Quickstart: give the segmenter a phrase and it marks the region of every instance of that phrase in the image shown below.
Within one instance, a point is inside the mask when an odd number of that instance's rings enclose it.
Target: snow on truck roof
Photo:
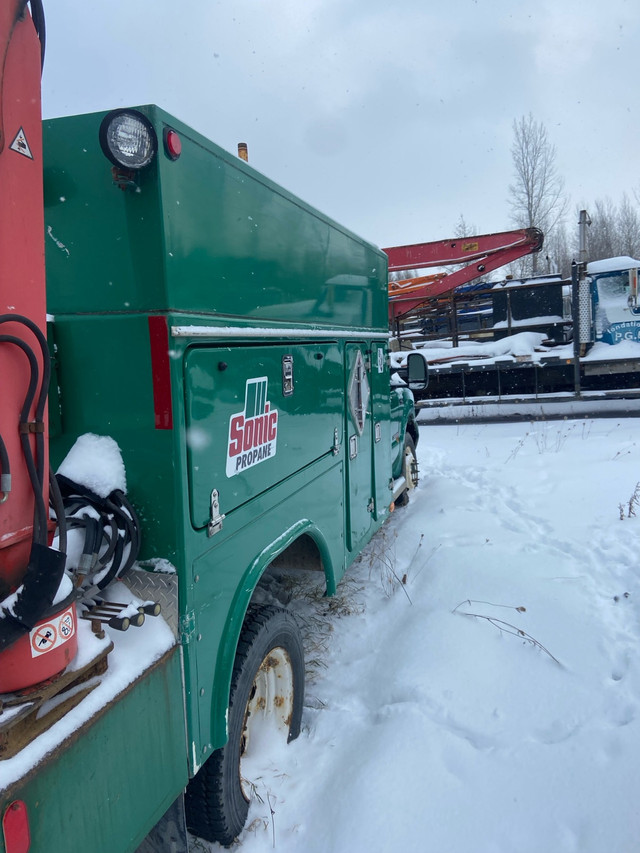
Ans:
[[[609,258],[591,262],[587,264],[587,274],[596,274],[606,272],[610,272],[640,267],[640,261],[627,256],[618,256],[620,257]]]

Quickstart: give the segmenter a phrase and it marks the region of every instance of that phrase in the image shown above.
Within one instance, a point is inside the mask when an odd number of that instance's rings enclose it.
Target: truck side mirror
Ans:
[[[421,354],[415,352],[409,354],[407,360],[407,383],[410,389],[418,391],[426,388],[428,384],[428,368],[427,363]]]

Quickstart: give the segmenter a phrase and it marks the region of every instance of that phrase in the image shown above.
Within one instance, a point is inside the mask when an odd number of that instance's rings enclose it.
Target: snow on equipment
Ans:
[[[416,312],[434,298],[453,291],[458,287],[529,254],[540,251],[543,244],[543,234],[535,227],[504,232],[394,247],[384,249],[389,259],[389,272],[436,267],[461,266],[451,273],[440,272],[426,277],[415,277],[389,282],[389,317],[393,332],[398,335],[402,326],[413,318]]]
[[[494,282],[483,282],[446,289],[449,275],[423,287],[420,301],[411,302],[414,286],[410,284],[401,306],[410,306],[404,314],[395,313],[396,349],[416,348],[428,366],[429,383],[414,389],[420,406],[436,407],[470,401],[474,406],[499,402],[544,403],[551,412],[554,403],[579,401],[596,409],[600,400],[632,400],[640,397],[640,308],[638,304],[638,279],[639,261],[629,257],[611,258],[587,263],[585,231],[588,224],[586,210],[580,213],[580,256],[570,281],[553,274]],[[406,355],[393,355],[394,368],[404,370]],[[465,244],[475,238],[459,241]]]

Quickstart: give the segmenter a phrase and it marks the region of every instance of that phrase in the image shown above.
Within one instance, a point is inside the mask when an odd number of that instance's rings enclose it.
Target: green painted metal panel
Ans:
[[[127,474],[128,493],[142,520],[142,558],[163,557],[176,563],[180,560],[182,503],[179,489],[175,442],[182,435],[172,430],[156,429],[151,354],[148,320],[144,315],[109,315],[81,316],[58,313],[52,326],[56,347],[56,381],[60,390],[61,428],[51,440],[52,463],[55,470],[78,436],[86,432],[110,436],[116,440],[122,452]]]
[[[102,113],[43,122],[45,229],[45,245],[47,272],[47,308],[50,313],[83,313],[132,312],[166,307],[162,210],[156,160],[138,175],[138,192],[120,190],[113,182],[111,168],[99,145],[98,132]]]
[[[254,321],[386,329],[386,255],[318,212],[244,163],[153,105],[139,108],[152,122],[161,141],[164,127],[176,128],[182,139],[182,155],[174,162],[161,149],[152,164],[136,176],[137,188],[122,190],[112,184],[111,167],[98,144],[98,131],[105,112],[44,122],[46,230],[50,312],[184,311],[250,318]]]
[[[27,806],[32,840],[28,853],[50,853],[63,850],[67,853],[131,853],[184,788],[188,779],[179,651],[176,647],[164,660],[149,671],[101,715],[78,732],[73,740],[21,782],[0,793],[0,814],[16,798],[23,799]],[[0,835],[0,851],[4,852],[3,840]]]
[[[378,342],[371,343],[371,367],[370,376],[372,400],[373,444],[372,474],[374,487],[374,509],[373,514],[375,521],[383,520],[388,516],[391,499],[391,491],[390,486],[392,462],[392,447],[390,413],[390,390],[388,347],[387,342]]]
[[[199,760],[204,760],[212,750],[226,741],[225,717],[232,666],[241,625],[253,590],[262,572],[297,536],[306,533],[317,541],[323,554],[329,589],[334,590],[345,569],[344,517],[344,476],[342,459],[330,455],[317,460],[291,477],[259,495],[224,519],[222,530],[209,540],[203,530],[195,534],[203,550],[193,564],[189,594],[189,607],[194,613],[194,638],[185,648],[188,683],[198,684],[200,690],[190,690],[187,696],[187,709],[192,739],[196,742]]]
[[[345,448],[348,459],[347,466],[347,546],[352,552],[361,547],[371,535],[372,519],[373,478],[372,473],[373,424],[371,406],[371,387],[367,365],[368,360],[367,343],[347,343],[346,350],[346,396],[347,400],[346,441]]]
[[[332,453],[336,431],[339,439],[343,432],[342,373],[342,353],[336,342],[292,343],[284,344],[190,348],[185,359],[185,387],[191,517],[194,528],[204,527],[210,518],[210,491],[217,488],[220,498],[220,512],[228,514],[249,500],[317,459]],[[291,370],[290,387],[285,387],[284,369]]]

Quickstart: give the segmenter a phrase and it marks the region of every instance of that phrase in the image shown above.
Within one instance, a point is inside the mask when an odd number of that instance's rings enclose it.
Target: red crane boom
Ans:
[[[452,291],[457,287],[522,257],[540,250],[543,244],[543,233],[535,227],[483,235],[392,247],[383,249],[389,259],[389,271],[442,267],[464,263],[464,267],[452,273],[444,273],[392,282],[389,286],[389,318],[392,323],[400,317],[410,313],[431,298]]]

